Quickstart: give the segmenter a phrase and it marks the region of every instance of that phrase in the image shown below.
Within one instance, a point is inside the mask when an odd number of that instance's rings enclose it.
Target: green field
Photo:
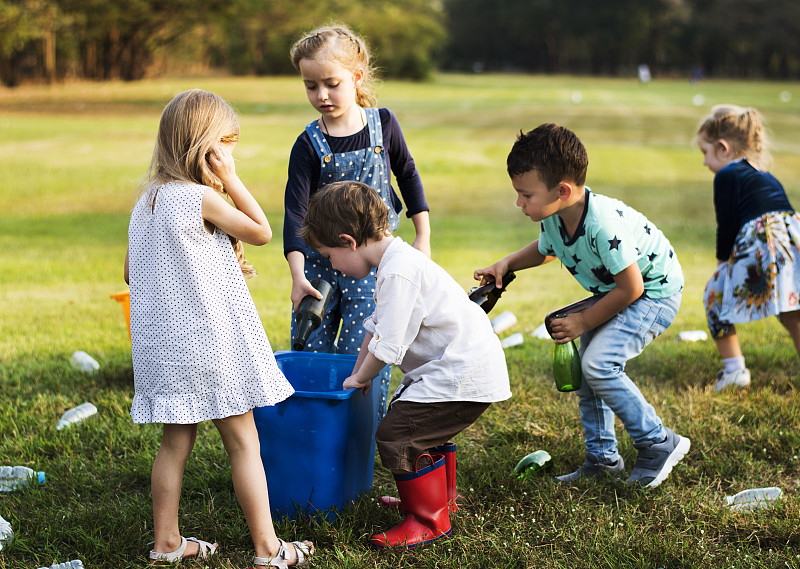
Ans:
[[[397,514],[379,510],[373,499],[394,489],[388,473],[377,464],[374,493],[343,512],[336,523],[304,519],[278,524],[280,537],[313,539],[319,548],[314,567],[625,567],[635,568],[800,567],[800,413],[797,390],[800,367],[789,337],[775,319],[740,326],[740,338],[754,381],[748,392],[713,394],[712,382],[720,363],[712,342],[678,343],[677,332],[706,328],[700,293],[715,263],[711,178],[693,141],[696,125],[714,103],[757,106],[768,123],[776,173],[795,205],[800,204],[800,87],[794,83],[658,80],[643,86],[631,79],[505,75],[441,75],[426,83],[385,82],[378,100],[397,114],[423,179],[431,211],[433,257],[466,289],[474,284],[471,273],[534,239],[539,231],[514,205],[515,195],[505,172],[505,157],[517,133],[551,121],[570,127],[585,141],[590,161],[587,184],[596,192],[616,197],[645,213],[672,241],[687,277],[683,305],[674,326],[627,368],[669,427],[692,440],[692,451],[660,488],[646,493],[615,482],[555,486],[551,475],[569,471],[583,461],[582,432],[574,397],[554,391],[551,373],[552,342],[531,338],[506,352],[515,397],[492,408],[459,438],[459,483],[469,502],[454,518],[453,538],[416,552],[374,553],[364,538],[395,523]],[[289,349],[290,276],[280,245],[285,177],[290,145],[314,115],[297,78],[158,79],[139,83],[85,83],[0,90],[0,398],[0,465],[24,465],[47,471],[47,485],[0,496],[0,515],[12,523],[17,541],[0,552],[0,568],[30,568],[81,558],[88,567],[142,567],[152,534],[149,489],[150,467],[161,436],[158,426],[133,426],[128,413],[133,394],[129,339],[120,306],[108,295],[125,288],[122,276],[129,213],[151,154],[161,108],[178,92],[194,86],[217,92],[239,110],[241,125],[237,170],[267,212],[276,237],[268,246],[246,249],[260,276],[249,283],[274,350]],[[204,423],[185,475],[181,515],[183,533],[221,542],[223,554],[211,567],[246,567],[253,548],[231,487],[229,465],[215,428]],[[535,330],[549,310],[586,296],[565,270],[554,264],[521,273],[495,310],[512,310],[520,321],[510,332]],[[752,514],[734,514],[724,508],[724,497],[749,487],[781,486],[786,497],[772,509]],[[510,470],[522,456],[541,447],[553,455],[552,471],[524,482],[510,478]],[[55,423],[66,409],[88,400],[96,404],[100,413],[82,426],[57,433]],[[80,349],[99,360],[101,371],[89,377],[69,367],[69,355]],[[620,431],[621,451],[629,465],[636,459],[629,438]],[[399,234],[410,237],[414,229],[406,219]]]

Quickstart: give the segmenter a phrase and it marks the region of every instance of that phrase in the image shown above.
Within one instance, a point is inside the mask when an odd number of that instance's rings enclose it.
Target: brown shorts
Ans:
[[[391,404],[387,413],[378,426],[375,438],[383,466],[394,471],[400,470],[414,472],[417,458],[431,448],[444,444],[473,423],[489,407],[490,403],[470,402],[453,402],[425,403],[397,400]]]

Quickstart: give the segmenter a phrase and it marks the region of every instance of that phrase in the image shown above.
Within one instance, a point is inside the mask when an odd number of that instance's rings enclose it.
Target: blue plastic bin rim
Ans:
[[[352,360],[353,365],[357,359],[357,355],[335,354],[281,350],[274,353],[277,361],[286,358],[311,359],[348,360]],[[340,400],[349,399],[357,388],[351,388],[346,390],[326,391],[322,392],[316,391],[308,391],[296,390],[290,397],[317,399]]]

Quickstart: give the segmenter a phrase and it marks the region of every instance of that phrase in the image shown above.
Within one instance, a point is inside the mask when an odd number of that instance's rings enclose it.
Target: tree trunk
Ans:
[[[83,50],[83,72],[85,78],[93,79],[97,79],[97,43],[93,40],[86,43]]]
[[[56,36],[55,31],[51,28],[43,32],[43,49],[45,78],[48,84],[54,83],[56,79]]]

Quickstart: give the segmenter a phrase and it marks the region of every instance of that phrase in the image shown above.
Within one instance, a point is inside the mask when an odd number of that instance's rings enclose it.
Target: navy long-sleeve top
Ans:
[[[320,160],[307,133],[303,131],[297,139],[291,150],[288,171],[288,178],[285,193],[285,212],[283,234],[285,255],[294,250],[305,251],[305,242],[297,235],[306,214],[309,197],[318,189],[320,174]],[[410,217],[420,212],[429,210],[421,180],[397,119],[389,109],[380,108],[379,112],[383,133],[386,167],[394,176],[406,207],[406,215]],[[363,130],[351,136],[341,137],[325,136],[332,151],[337,154],[364,149],[369,146],[369,135],[366,125]],[[392,188],[392,200],[395,211],[400,212],[403,205]]]
[[[718,260],[725,260],[730,257],[736,237],[744,224],[766,213],[780,211],[794,211],[782,185],[772,174],[758,170],[745,160],[741,159],[733,162],[718,171],[714,179],[714,202],[717,225],[716,254]]]

